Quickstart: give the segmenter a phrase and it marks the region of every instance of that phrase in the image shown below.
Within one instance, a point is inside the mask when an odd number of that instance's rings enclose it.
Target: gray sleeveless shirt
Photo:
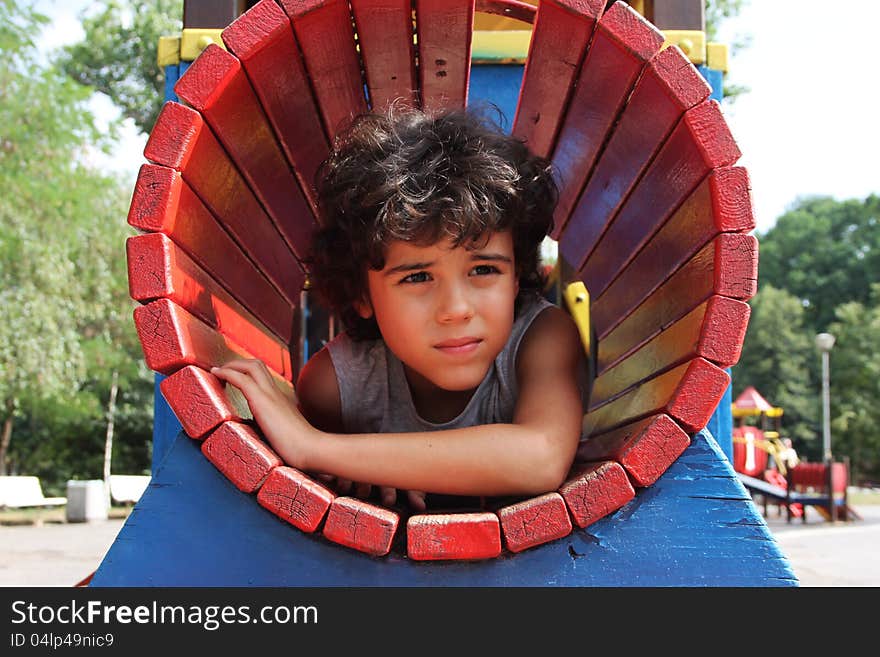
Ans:
[[[327,344],[336,374],[340,394],[343,429],[350,433],[391,433],[444,430],[486,424],[512,422],[518,393],[515,368],[518,348],[525,333],[538,314],[554,305],[539,296],[523,304],[516,317],[508,340],[464,409],[456,418],[444,423],[429,422],[420,417],[413,403],[402,362],[390,351],[382,339],[359,341],[354,340],[343,332]]]

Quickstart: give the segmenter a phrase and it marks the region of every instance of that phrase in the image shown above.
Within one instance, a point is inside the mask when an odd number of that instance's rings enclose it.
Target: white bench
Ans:
[[[149,484],[151,477],[146,475],[110,475],[110,494],[113,502],[121,504],[137,502]]]
[[[42,507],[64,505],[68,502],[66,497],[44,497],[39,478],[35,476],[25,476],[5,475],[0,477],[0,508],[15,508]]]

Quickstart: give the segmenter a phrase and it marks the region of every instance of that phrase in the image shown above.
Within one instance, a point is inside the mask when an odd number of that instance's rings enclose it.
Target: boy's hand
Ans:
[[[330,486],[339,494],[346,495],[350,493],[361,499],[365,499],[369,497],[372,491],[372,485],[359,483],[325,474],[317,474],[316,477]],[[424,511],[426,507],[425,501],[426,493],[419,491],[406,491],[409,506],[417,511]],[[380,500],[383,506],[390,507],[394,506],[397,501],[397,489],[391,487],[379,486]]]
[[[305,454],[309,436],[315,431],[298,409],[296,394],[292,387],[283,389],[262,361],[254,359],[242,359],[228,362],[222,367],[211,368],[211,373],[239,389],[246,399],[256,422],[271,445],[288,464],[299,469],[306,469]]]
[[[406,495],[409,506],[416,511],[424,511],[426,508],[425,500],[426,492],[407,490]],[[383,505],[391,507],[396,503],[398,491],[392,487],[380,487],[380,494]]]

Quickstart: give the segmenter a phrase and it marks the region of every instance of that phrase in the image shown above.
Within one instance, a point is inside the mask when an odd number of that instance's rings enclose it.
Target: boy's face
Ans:
[[[450,391],[468,391],[478,386],[507,341],[514,320],[514,302],[518,292],[512,236],[509,231],[490,234],[490,239],[478,249],[453,248],[450,241],[442,241],[430,246],[418,246],[402,241],[391,242],[387,250],[385,266],[381,271],[368,270],[369,301],[359,305],[358,310],[364,318],[374,315],[386,344],[406,366],[411,384],[428,388],[432,385]]]

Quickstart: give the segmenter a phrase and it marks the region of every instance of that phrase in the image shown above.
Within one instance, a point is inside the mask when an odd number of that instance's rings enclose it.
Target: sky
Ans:
[[[751,88],[733,103],[723,102],[723,112],[743,155],[738,163],[749,171],[758,232],[767,231],[799,196],[826,195],[842,200],[880,193],[880,125],[878,107],[880,92],[876,81],[876,34],[880,19],[880,2],[869,0],[839,0],[834,4],[824,0],[750,0],[739,16],[723,23],[719,41],[732,44],[738,35],[751,35],[750,45],[731,56],[728,81]],[[76,16],[89,0],[40,0],[36,6],[54,19],[39,41],[46,49],[79,40],[83,34]],[[94,155],[97,164],[134,175],[144,161],[142,153],[146,138],[128,121],[113,156]],[[118,114],[106,98],[97,94],[93,107],[98,116],[107,119]]]

